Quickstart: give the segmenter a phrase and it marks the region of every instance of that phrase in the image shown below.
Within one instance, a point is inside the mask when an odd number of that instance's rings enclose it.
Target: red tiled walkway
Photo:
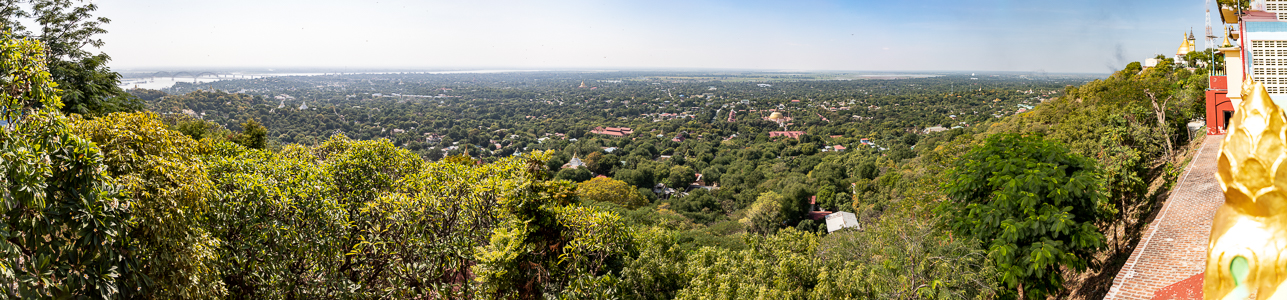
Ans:
[[[1223,193],[1215,177],[1219,148],[1224,135],[1207,136],[1197,155],[1179,181],[1157,217],[1144,233],[1144,237],[1139,243],[1116,277],[1105,299],[1151,299],[1159,289],[1184,280],[1204,271],[1206,262],[1206,247],[1214,213],[1224,201]]]

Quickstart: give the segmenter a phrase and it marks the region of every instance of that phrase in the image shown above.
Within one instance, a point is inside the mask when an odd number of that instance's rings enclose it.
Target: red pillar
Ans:
[[[1227,122],[1226,118],[1232,115],[1234,109],[1231,102],[1227,96],[1227,78],[1224,76],[1210,76],[1209,88],[1206,92],[1206,123],[1208,131],[1207,135],[1218,135],[1225,134]]]

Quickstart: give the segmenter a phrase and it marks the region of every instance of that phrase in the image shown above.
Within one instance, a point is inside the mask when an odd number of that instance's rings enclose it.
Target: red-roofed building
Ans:
[[[621,137],[632,134],[633,130],[627,127],[595,127],[591,132],[591,133],[608,135],[617,137]]]
[[[810,196],[809,201],[810,206],[810,210],[808,213],[807,218],[816,221],[820,221],[826,218],[826,216],[833,212],[827,211],[819,211],[818,205],[816,200],[817,196]]]
[[[806,133],[802,131],[771,131],[769,133],[770,137],[786,136],[787,137],[798,139]]]
[[[807,218],[808,218],[815,221],[819,221],[823,220],[829,215],[833,213],[834,212],[828,211],[810,211],[808,214]]]

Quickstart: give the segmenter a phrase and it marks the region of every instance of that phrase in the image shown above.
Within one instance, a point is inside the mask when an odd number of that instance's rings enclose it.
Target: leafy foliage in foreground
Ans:
[[[942,204],[942,209],[955,216],[952,226],[959,232],[987,244],[990,258],[998,265],[1002,282],[1012,288],[1018,287],[1027,297],[1037,299],[1056,292],[1063,287],[1062,267],[1084,271],[1091,253],[1104,245],[1104,236],[1094,224],[1112,215],[1111,206],[1106,200],[1100,186],[1101,180],[1093,162],[1083,157],[1069,153],[1063,146],[1037,137],[1001,134],[988,137],[986,143],[963,156],[950,176],[953,180],[947,184],[947,193],[953,199]]]
[[[128,295],[139,292],[139,288],[147,289],[147,293],[138,296],[162,298],[207,298],[224,294],[223,286],[216,275],[215,252],[218,242],[200,222],[209,211],[208,202],[212,186],[204,166],[198,155],[200,144],[178,132],[167,130],[154,113],[115,113],[91,120],[84,120],[73,114],[74,134],[90,140],[102,150],[106,174],[111,176],[109,183],[121,189],[126,196],[125,205],[130,211],[126,232],[137,256],[146,258],[137,267],[147,281],[134,288],[123,290]]]
[[[618,261],[632,238],[612,214],[577,205],[578,199],[569,182],[546,181],[540,156],[517,157],[483,165],[444,162],[427,163],[386,141],[352,141],[339,135],[313,149],[290,144],[278,152],[248,149],[226,141],[211,145],[211,177],[216,183],[219,207],[210,215],[210,226],[224,243],[219,252],[223,261],[221,272],[231,294],[255,298],[332,297],[388,297],[399,298],[434,295],[454,297],[477,295],[533,297],[549,293],[560,293],[567,284],[601,281],[600,276],[611,274],[611,261]]]
[[[62,298],[74,296],[111,297],[119,294],[124,282],[130,282],[133,277],[126,277],[134,268],[129,242],[123,229],[130,211],[120,192],[109,180],[101,151],[94,143],[75,134],[67,118],[56,112],[62,105],[49,76],[39,42],[11,38],[7,33],[0,36],[0,65],[3,69],[5,81],[0,83],[0,93],[3,97],[0,107],[6,124],[0,131],[0,213],[0,283],[0,298]]]
[[[3,197],[0,201],[0,212],[4,217],[0,225],[0,283],[0,297],[33,298],[56,298],[76,296],[113,297],[132,280],[123,276],[134,270],[135,266],[124,227],[130,214],[128,205],[117,188],[111,184],[103,163],[103,153],[89,140],[76,136],[71,129],[66,118],[50,110],[42,110],[29,115],[12,130],[0,130],[0,186],[3,190]]]

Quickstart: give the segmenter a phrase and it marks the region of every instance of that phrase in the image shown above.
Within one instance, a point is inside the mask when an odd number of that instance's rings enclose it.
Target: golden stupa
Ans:
[[[1182,34],[1183,37],[1181,45],[1178,47],[1176,55],[1180,56],[1187,55],[1189,52],[1196,51],[1195,39],[1193,37],[1191,33],[1189,34]]]
[[[772,112],[768,118],[772,120],[781,120],[783,117],[783,115],[779,112]]]
[[[1279,289],[1287,279],[1287,217],[1287,118],[1282,109],[1273,102],[1263,84],[1248,80],[1243,88],[1244,99],[1229,122],[1229,131],[1224,138],[1218,160],[1217,178],[1225,196],[1225,201],[1215,214],[1210,234],[1203,292],[1205,299],[1246,299],[1254,293],[1256,299],[1287,299],[1287,289]]]

